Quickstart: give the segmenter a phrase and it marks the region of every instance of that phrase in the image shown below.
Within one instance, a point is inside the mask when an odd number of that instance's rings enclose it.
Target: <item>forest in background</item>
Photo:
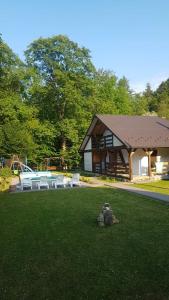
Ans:
[[[148,83],[143,93],[134,93],[130,88],[127,78],[117,78],[113,72],[109,70],[97,70],[94,65],[91,58],[90,51],[84,47],[80,47],[76,42],[70,40],[67,36],[58,35],[48,38],[40,38],[32,42],[27,48],[25,52],[25,58],[23,62],[3,40],[0,35],[0,157],[8,158],[15,154],[23,157],[27,157],[30,162],[35,163],[41,163],[45,157],[59,157],[63,165],[74,166],[78,166],[80,160],[79,147],[94,114],[149,115],[155,115],[169,119],[169,79],[161,83],[154,92]]]

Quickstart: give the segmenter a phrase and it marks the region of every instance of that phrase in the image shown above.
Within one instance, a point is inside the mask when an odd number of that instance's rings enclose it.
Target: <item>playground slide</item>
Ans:
[[[34,172],[31,168],[19,161],[13,161],[12,164],[11,169],[13,169],[14,164],[18,164],[19,165],[22,172]]]

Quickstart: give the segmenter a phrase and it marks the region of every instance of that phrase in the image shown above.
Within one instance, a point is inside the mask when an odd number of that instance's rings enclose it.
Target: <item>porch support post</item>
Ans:
[[[93,157],[94,159],[94,154],[92,150],[92,172],[94,173],[95,172],[94,167],[94,160]]]
[[[145,152],[148,157],[148,176],[151,177],[152,176],[151,163],[151,155],[153,152],[154,151],[146,150],[144,149]]]
[[[129,167],[129,179],[130,181],[133,180],[133,168],[132,157],[135,151],[135,150],[132,149],[128,151],[128,155]]]
[[[151,177],[152,176],[151,165],[151,154],[152,153],[148,152],[148,176]]]
[[[100,162],[100,172],[102,175],[102,154],[101,150],[99,150]]]

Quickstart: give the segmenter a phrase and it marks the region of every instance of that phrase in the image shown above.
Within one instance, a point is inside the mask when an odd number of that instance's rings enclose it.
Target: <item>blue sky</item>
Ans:
[[[40,37],[49,37],[53,35],[64,34],[80,45],[90,49],[93,62],[97,68],[102,68],[112,70],[119,77],[126,76],[129,81],[131,88],[137,91],[142,91],[148,81],[155,88],[164,80],[169,77],[169,0],[82,0],[64,0],[60,1],[56,0],[10,0],[1,0],[0,9],[0,30],[3,38],[14,51],[23,59],[23,52],[32,41]]]

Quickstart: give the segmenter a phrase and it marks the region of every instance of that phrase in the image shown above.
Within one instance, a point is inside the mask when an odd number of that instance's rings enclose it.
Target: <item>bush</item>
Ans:
[[[2,178],[1,176],[0,181],[0,192],[4,192],[9,190],[10,184],[10,179],[8,178]]]
[[[115,182],[120,181],[122,181],[117,178],[104,175],[101,176],[97,178],[103,180],[104,180],[104,181],[112,183]]]
[[[87,177],[83,176],[82,177],[81,175],[80,180],[87,183],[92,183],[91,179]]]
[[[0,177],[5,178],[11,177],[12,176],[12,172],[10,168],[9,167],[5,167],[1,169],[0,170]]]
[[[72,174],[67,172],[64,172],[63,175],[70,178],[72,177]]]
[[[91,172],[83,171],[83,170],[79,172],[81,176],[90,177],[95,177],[95,174]]]
[[[11,169],[9,167],[5,167],[5,168],[0,169],[0,192],[3,192],[8,190],[10,185],[12,173]]]

